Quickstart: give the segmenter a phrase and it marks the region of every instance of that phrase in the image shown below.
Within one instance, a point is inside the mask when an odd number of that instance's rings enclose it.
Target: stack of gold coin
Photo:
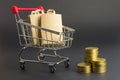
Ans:
[[[91,61],[96,61],[98,57],[98,48],[96,47],[89,47],[85,48],[85,62],[88,63],[93,62]]]
[[[87,63],[83,63],[85,62],[77,64],[78,72],[81,73],[91,73],[91,64]]]
[[[92,71],[95,73],[105,73],[106,71],[106,59],[104,58],[99,58],[95,61],[92,61]]]
[[[78,69],[78,72],[83,73],[91,73],[89,72],[98,73],[105,73],[106,71],[106,63],[107,65],[106,60],[105,58],[99,58],[98,55],[99,51],[98,53],[98,48],[96,47],[88,47],[86,48],[85,49],[85,59],[84,57],[85,60],[84,61],[86,62],[80,63],[77,65]]]

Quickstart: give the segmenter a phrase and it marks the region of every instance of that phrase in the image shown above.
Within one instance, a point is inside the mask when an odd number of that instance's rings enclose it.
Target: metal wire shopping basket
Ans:
[[[44,10],[42,6],[41,6],[37,8],[19,8],[16,6],[12,6],[12,11],[15,16],[15,17],[18,33],[20,46],[22,46],[22,48],[19,52],[19,59],[20,67],[23,71],[25,68],[25,62],[37,62],[47,64],[49,65],[49,70],[51,73],[55,73],[53,72],[57,69],[55,69],[55,65],[59,64],[63,62],[64,62],[66,68],[70,67],[69,66],[69,58],[67,57],[61,56],[56,53],[56,51],[62,49],[71,47],[73,38],[73,34],[75,30],[66,26],[63,26],[63,32],[60,33],[60,32],[55,31],[37,26],[32,25],[25,20],[21,19],[20,14],[19,16],[19,11],[28,11],[40,9],[40,10]],[[36,48],[40,49],[39,50],[37,57],[37,60],[32,60],[32,59],[30,60],[22,58],[22,52],[26,50],[29,47]],[[43,32],[48,33],[51,35],[51,40],[48,40],[47,38],[47,34],[45,35],[46,37],[44,40],[42,37],[33,37],[31,34],[30,28],[31,29],[32,28],[36,29],[40,31],[45,31]],[[52,62],[46,61],[44,58],[46,57],[54,57],[52,58],[56,57],[61,59],[62,60],[56,62]],[[43,40],[47,42],[47,44],[43,45],[39,44],[37,45],[33,45],[32,40],[35,39],[39,41],[42,41]],[[60,41],[54,41],[52,38],[53,37],[52,34],[54,34],[58,35],[60,39],[58,40]],[[46,50],[52,50],[54,54],[52,55],[48,54],[44,54],[45,49]],[[61,40],[62,38],[62,42]],[[52,44],[49,44],[50,43]]]

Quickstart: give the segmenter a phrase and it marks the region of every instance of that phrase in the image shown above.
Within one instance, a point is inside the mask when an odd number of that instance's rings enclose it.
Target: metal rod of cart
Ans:
[[[28,11],[35,10],[39,9],[44,11],[43,7],[41,6],[37,8],[19,8],[16,6],[12,6],[12,11],[15,16],[15,17],[17,28],[19,39],[19,43],[21,47],[22,45],[22,49],[19,52],[19,61],[20,67],[23,71],[25,68],[25,62],[34,62],[39,63],[48,64],[49,68],[49,71],[52,73],[54,73],[56,69],[55,70],[55,65],[59,64],[63,62],[64,62],[66,68],[70,67],[69,66],[69,57],[59,56],[61,55],[57,54],[57,50],[60,50],[66,48],[70,48],[72,44],[73,38],[73,34],[75,30],[66,26],[63,26],[63,32],[59,33],[61,32],[54,31],[49,29],[43,28],[39,26],[32,25],[25,20],[22,19],[19,14],[19,11]],[[30,60],[22,58],[22,54],[24,50],[25,52],[25,50],[30,47],[33,48],[38,48],[39,50],[37,57],[36,56],[37,60],[32,60],[32,59]],[[46,33],[50,33],[51,37],[51,39],[44,39],[41,37],[33,37],[31,34],[31,28],[32,28],[36,29],[40,31],[44,31]],[[52,58],[56,57],[61,59],[62,60],[56,62],[52,62],[46,61],[44,58],[46,57],[54,57]],[[34,39],[37,39],[35,40],[41,41],[43,40],[47,42],[47,44],[43,45],[39,44],[37,45],[33,45],[32,41],[30,41]],[[60,39],[58,40],[60,41],[54,41],[52,37],[53,37],[53,33],[54,34],[58,35]],[[49,54],[44,54],[44,50],[45,52],[46,50],[50,50],[53,51],[53,55]],[[47,37],[48,35],[46,34],[45,36]],[[62,42],[61,40],[62,38]],[[50,43],[52,44],[49,44]]]

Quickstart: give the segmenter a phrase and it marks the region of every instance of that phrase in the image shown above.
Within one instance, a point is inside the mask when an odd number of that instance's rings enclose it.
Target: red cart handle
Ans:
[[[12,6],[12,13],[15,14],[16,14],[20,11],[30,11],[39,9],[43,11],[44,13],[44,9],[43,6],[39,6],[38,8],[19,8],[16,6]]]

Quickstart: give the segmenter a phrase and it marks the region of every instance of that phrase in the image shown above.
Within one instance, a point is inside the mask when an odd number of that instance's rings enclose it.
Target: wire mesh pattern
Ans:
[[[19,42],[21,46],[34,47],[43,48],[47,49],[56,50],[66,48],[71,47],[73,38],[74,29],[68,28],[70,27],[63,26],[63,32],[59,33],[61,32],[58,32],[51,30],[43,28],[39,27],[41,26],[36,26],[32,25],[24,20],[20,19],[21,20],[17,20],[17,16],[16,15],[16,20],[18,32],[19,38]],[[37,36],[38,37],[33,37],[31,34],[31,28],[32,28],[36,29],[35,33]],[[56,35],[59,36],[59,40],[56,41],[54,40],[53,39],[54,36],[52,35]],[[42,38],[39,34],[41,32],[44,32],[45,35],[43,36],[46,38]],[[34,40],[38,41],[38,44],[36,45],[34,45],[32,40]],[[44,41],[47,43],[45,44],[41,44],[42,41]],[[48,35],[49,33],[49,37],[48,39]],[[39,33],[38,32],[39,30]]]

